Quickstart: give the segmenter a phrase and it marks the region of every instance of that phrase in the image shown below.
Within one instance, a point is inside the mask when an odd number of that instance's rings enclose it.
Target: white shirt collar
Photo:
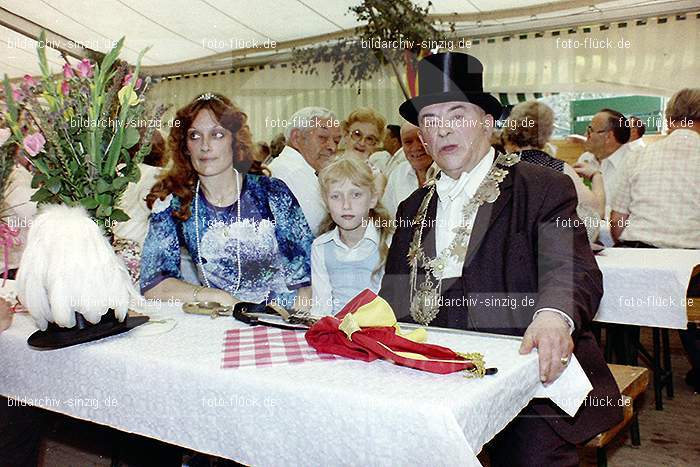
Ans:
[[[277,158],[284,157],[280,160],[287,160],[291,163],[298,166],[307,168],[310,173],[315,173],[315,171],[311,165],[310,166],[301,153],[292,147],[287,145],[283,149]]]
[[[479,184],[487,174],[494,161],[495,155],[495,150],[491,146],[489,151],[471,171],[461,173],[460,178],[456,180],[448,176],[443,171],[440,177],[436,182],[436,190],[440,200],[444,202],[448,200],[452,201],[464,191],[468,184],[473,186],[475,184],[469,181],[475,181],[477,185],[473,187],[475,191]]]
[[[693,130],[682,128],[678,128],[680,129],[676,129],[667,136],[674,136],[674,138],[679,138],[679,137],[695,139],[700,138],[700,134],[697,132]]]
[[[417,189],[419,188],[417,183],[418,177],[416,172],[411,165],[409,161],[405,160],[407,161],[403,162],[396,167],[395,170],[398,171],[403,179],[414,181],[415,180]]]
[[[627,143],[630,148],[634,150],[638,150],[642,149],[646,147],[646,143],[641,137],[633,141],[631,141]]]
[[[615,167],[619,166],[622,162],[622,160],[627,152],[630,150],[630,146],[628,144],[624,144],[621,146],[607,158],[603,160],[603,162],[608,161],[607,163]]]
[[[333,242],[338,246],[347,250],[359,247],[364,241],[370,241],[378,245],[380,241],[380,233],[378,228],[374,222],[370,222],[364,232],[363,237],[354,247],[350,247],[343,242],[340,238],[339,229],[337,226],[332,230],[323,234],[318,237],[317,241],[322,244],[324,243]]]

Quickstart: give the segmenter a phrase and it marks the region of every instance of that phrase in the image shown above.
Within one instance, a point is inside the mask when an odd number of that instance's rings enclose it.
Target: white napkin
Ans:
[[[575,416],[578,410],[589,393],[593,388],[591,383],[581,366],[576,357],[572,353],[570,362],[558,379],[548,386],[540,383],[538,388],[534,397],[539,398],[549,398],[558,406],[571,417]]]

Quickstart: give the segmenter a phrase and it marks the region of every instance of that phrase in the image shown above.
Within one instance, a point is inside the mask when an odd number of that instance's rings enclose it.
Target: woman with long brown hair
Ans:
[[[303,308],[302,300],[310,297],[310,248],[313,237],[297,201],[284,183],[274,178],[248,173],[253,160],[251,136],[246,115],[223,95],[205,93],[178,111],[168,139],[171,163],[169,168],[147,197],[147,202],[152,211],[148,234],[144,244],[141,267],[141,289],[146,298],[191,301],[215,301],[229,306],[241,301],[251,302],[274,301],[286,307]],[[196,266],[201,285],[184,282],[180,267],[180,246],[188,250]]]

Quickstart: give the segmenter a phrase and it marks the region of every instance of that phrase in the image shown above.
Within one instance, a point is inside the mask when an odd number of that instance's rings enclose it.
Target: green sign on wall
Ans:
[[[661,97],[645,96],[623,96],[623,97],[577,100],[571,102],[570,110],[571,116],[571,127],[573,133],[585,136],[587,127],[595,114],[603,108],[608,108],[616,110],[628,117],[632,115],[640,118],[644,123],[646,127],[646,134],[659,134],[662,127],[663,111],[663,102]]]

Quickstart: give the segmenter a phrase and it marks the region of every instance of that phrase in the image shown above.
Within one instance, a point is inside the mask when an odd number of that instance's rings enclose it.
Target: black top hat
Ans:
[[[115,317],[114,310],[110,309],[97,324],[90,323],[79,313],[75,311],[76,325],[70,328],[63,328],[53,323],[49,323],[45,331],[35,331],[28,339],[28,345],[38,350],[46,350],[62,348],[83,343],[126,332],[148,321],[149,316],[128,316],[121,322]]]
[[[404,102],[399,108],[399,112],[408,122],[418,125],[418,115],[421,109],[432,104],[455,101],[471,103],[478,106],[497,120],[501,115],[502,107],[499,101],[491,95],[483,92],[483,65],[478,59],[468,54],[452,52],[447,52],[430,55],[418,62],[418,74],[419,92],[418,96]]]

